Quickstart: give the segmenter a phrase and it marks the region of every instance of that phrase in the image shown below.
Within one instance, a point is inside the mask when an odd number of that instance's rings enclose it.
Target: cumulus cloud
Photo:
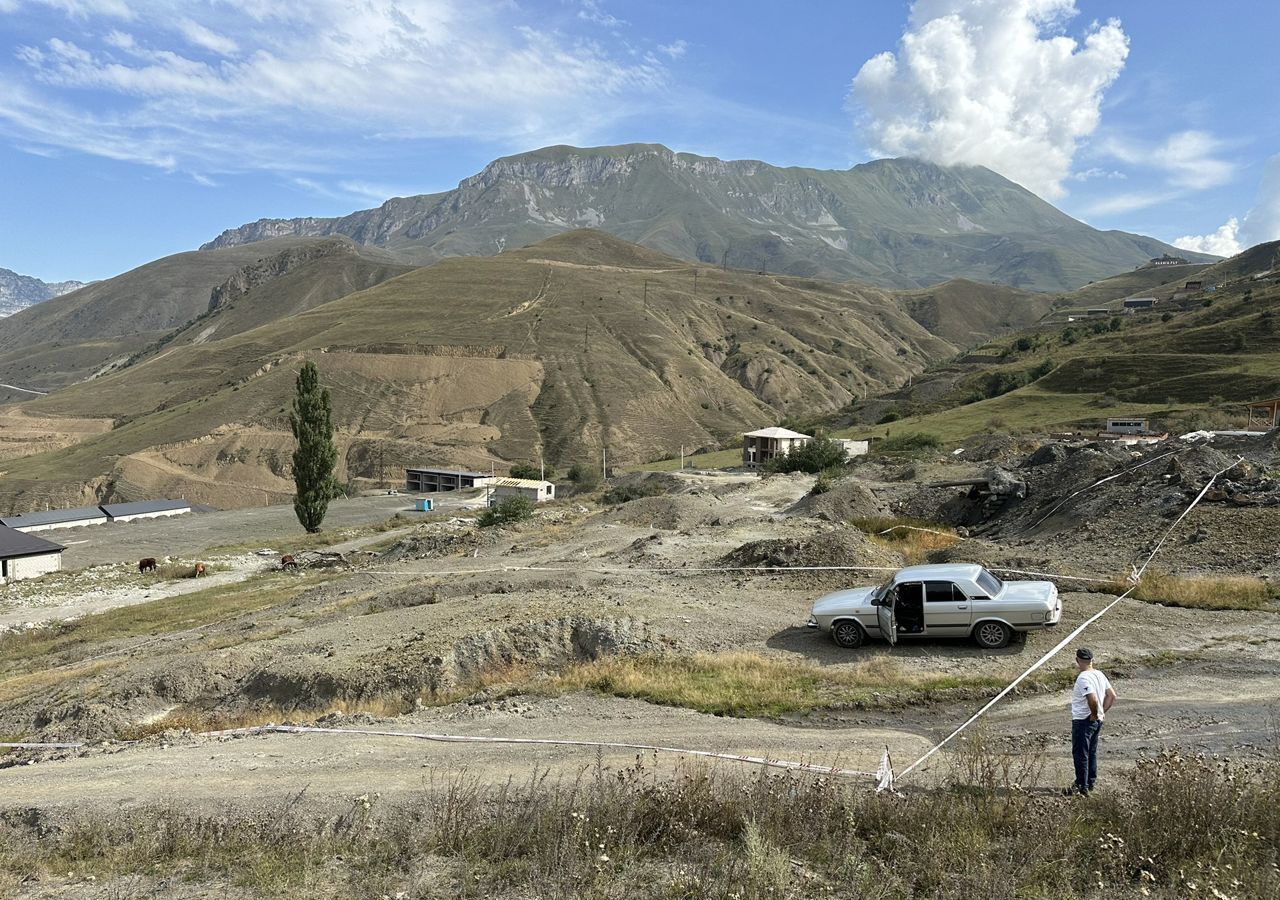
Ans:
[[[1227,257],[1239,253],[1243,248],[1238,238],[1240,224],[1238,218],[1232,217],[1216,231],[1207,235],[1198,236],[1190,235],[1179,237],[1172,242],[1174,246],[1185,250]]]
[[[1255,204],[1242,219],[1232,217],[1213,233],[1206,235],[1188,235],[1177,238],[1172,244],[1182,249],[1229,256],[1260,243],[1280,240],[1280,153],[1267,160],[1259,187]]]
[[[943,164],[982,164],[1048,198],[1061,197],[1079,142],[1096,131],[1104,92],[1120,73],[1128,53],[1129,40],[1117,20],[1091,25],[1080,42],[1061,31],[1078,12],[1072,0],[916,0],[896,53],[884,52],[867,61],[853,79],[851,97],[869,146],[876,154],[915,156]]]
[[[16,49],[16,65],[0,71],[0,120],[11,138],[180,168],[233,171],[265,164],[283,166],[297,158],[300,172],[318,155],[307,144],[334,155],[356,144],[368,148],[390,141],[461,136],[523,144],[579,140],[664,86],[667,72],[653,53],[634,56],[627,50],[537,27],[503,0],[312,0],[305,4],[269,4],[254,0],[178,4],[171,0],[27,0],[58,9],[90,27],[72,27]]]

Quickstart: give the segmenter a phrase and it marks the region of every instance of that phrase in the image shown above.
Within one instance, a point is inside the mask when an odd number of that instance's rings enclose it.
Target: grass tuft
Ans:
[[[1207,610],[1236,610],[1253,611],[1263,608],[1273,597],[1267,583],[1256,577],[1224,575],[1202,576],[1180,576],[1158,572],[1147,572],[1131,596],[1142,601],[1177,607]],[[1128,584],[1118,581],[1108,588],[1117,595],[1128,589]]]

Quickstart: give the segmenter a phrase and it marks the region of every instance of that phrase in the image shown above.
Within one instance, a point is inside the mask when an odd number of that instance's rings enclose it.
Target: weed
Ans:
[[[1270,596],[1267,583],[1252,576],[1215,575],[1211,576],[1180,576],[1154,571],[1148,571],[1130,596],[1136,599],[1168,606],[1210,610],[1258,610],[1268,603]],[[1128,589],[1128,584],[1117,582],[1108,586],[1109,591],[1119,594]]]

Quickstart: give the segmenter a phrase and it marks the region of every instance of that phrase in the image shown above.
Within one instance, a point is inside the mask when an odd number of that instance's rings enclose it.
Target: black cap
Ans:
[[[1076,658],[1084,660],[1093,660],[1093,654],[1091,650],[1087,648],[1081,647],[1076,650]]]

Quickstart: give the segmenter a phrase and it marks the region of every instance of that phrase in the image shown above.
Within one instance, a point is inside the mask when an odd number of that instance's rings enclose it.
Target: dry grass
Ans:
[[[822,667],[805,660],[781,659],[745,652],[684,656],[649,655],[629,657],[612,657],[576,665],[563,672],[530,682],[526,688],[539,694],[583,690],[727,716],[775,716],[850,705],[895,706],[931,698],[944,692],[984,694],[1001,688],[1006,680],[1000,676],[962,676],[908,673],[892,660],[882,656],[849,666]]]
[[[525,782],[488,786],[464,777],[435,784],[404,805],[384,804],[365,782],[353,782],[350,803],[317,807],[302,798],[266,801],[246,797],[209,812],[176,803],[106,813],[80,812],[49,828],[44,816],[12,816],[0,821],[0,874],[22,884],[38,880],[51,897],[67,872],[98,877],[94,896],[141,896],[117,890],[135,873],[178,879],[195,893],[276,897],[434,897],[621,900],[777,900],[826,896],[953,900],[984,898],[1276,897],[1280,893],[1280,774],[1274,765],[1246,769],[1221,761],[1167,754],[1141,762],[1084,801],[1024,787],[1036,761],[1020,759],[1012,766],[979,741],[964,751],[951,784],[886,799],[862,783],[726,768],[687,766],[659,773],[639,765],[617,772],[601,768],[558,782],[537,773]]]
[[[1131,596],[1138,600],[1170,606],[1208,610],[1240,610],[1251,611],[1261,609],[1273,598],[1267,583],[1256,577],[1224,575],[1202,576],[1180,576],[1154,571],[1145,574]],[[1118,581],[1109,586],[1109,590],[1117,594],[1123,593],[1130,586]]]
[[[179,707],[159,717],[122,730],[119,738],[123,740],[136,740],[170,730],[189,731],[199,733],[256,727],[273,724],[286,724],[308,725],[332,714],[350,715],[365,714],[378,718],[391,718],[410,712],[415,704],[402,698],[382,696],[352,700],[346,699],[335,699],[316,706],[290,709],[275,704],[260,706],[237,712],[230,712],[202,709],[195,707]]]
[[[950,528],[924,520],[899,517],[878,516],[853,519],[849,524],[869,535],[873,542],[902,555],[907,564],[912,565],[928,562],[935,552],[953,547],[961,539]]]

